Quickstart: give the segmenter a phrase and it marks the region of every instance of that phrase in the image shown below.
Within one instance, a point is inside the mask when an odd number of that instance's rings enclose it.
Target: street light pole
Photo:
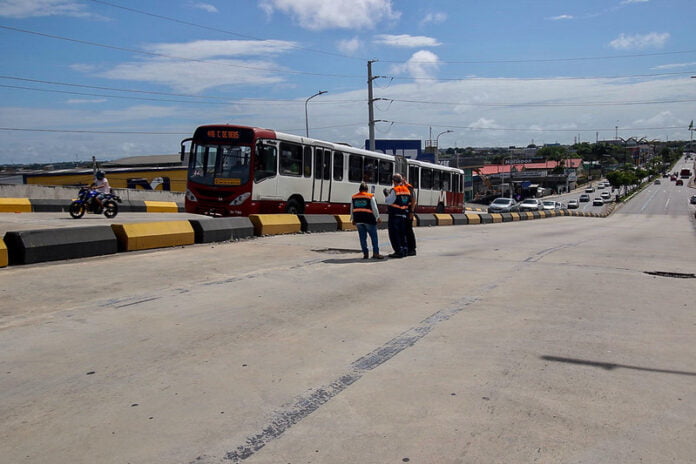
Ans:
[[[319,95],[327,93],[327,91],[320,91],[315,94],[307,98],[305,102],[305,110],[306,130],[306,137],[309,137],[308,113],[308,108],[307,110],[309,100]]]
[[[434,152],[435,158],[436,163],[437,161],[437,155],[439,151],[439,137],[444,134],[454,132],[451,130],[447,130],[440,133],[436,136],[435,153]]]

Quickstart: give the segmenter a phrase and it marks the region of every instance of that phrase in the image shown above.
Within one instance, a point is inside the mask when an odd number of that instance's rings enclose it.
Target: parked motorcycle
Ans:
[[[79,191],[77,199],[71,202],[69,209],[70,216],[76,219],[80,218],[87,212],[95,214],[103,214],[108,218],[114,218],[118,213],[118,203],[122,202],[119,196],[114,194],[105,194],[102,200],[102,207],[100,207],[95,197],[100,193],[83,186]]]

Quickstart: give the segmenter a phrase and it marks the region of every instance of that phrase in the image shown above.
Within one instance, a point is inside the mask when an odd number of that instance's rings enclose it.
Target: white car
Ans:
[[[579,207],[579,203],[578,200],[573,199],[568,201],[568,206],[567,204],[568,209],[576,209]]]
[[[543,204],[540,200],[534,198],[530,198],[522,201],[519,205],[519,211],[538,211],[544,209]]]
[[[603,206],[604,204],[604,203],[603,199],[599,197],[595,197],[592,203],[594,207],[595,206]]]
[[[608,192],[602,192],[601,194],[601,198],[606,201],[606,200],[610,200],[611,196],[612,195]]]

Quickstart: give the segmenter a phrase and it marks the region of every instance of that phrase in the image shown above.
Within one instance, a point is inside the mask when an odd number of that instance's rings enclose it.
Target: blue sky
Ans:
[[[362,146],[368,134],[367,60],[373,60],[374,85],[376,138],[425,139],[440,134],[439,146],[503,146],[582,141],[635,137],[663,140],[689,139],[688,125],[696,113],[696,55],[696,3],[692,0],[546,0],[485,2],[461,0],[402,1],[392,0],[166,0],[0,0],[0,45],[3,58],[0,71],[0,164],[120,158],[127,156],[177,153],[180,141],[204,123],[235,123],[265,127],[301,135],[305,132],[305,99],[321,90],[328,91],[308,103],[310,136]]]

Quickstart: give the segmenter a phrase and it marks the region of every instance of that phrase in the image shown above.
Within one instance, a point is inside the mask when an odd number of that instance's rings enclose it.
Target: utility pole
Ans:
[[[373,88],[372,83],[378,76],[373,77],[372,72],[372,64],[378,60],[371,60],[367,62],[368,76],[368,106],[369,128],[369,150],[374,151],[375,149],[375,125],[373,104],[375,100],[373,97]]]

